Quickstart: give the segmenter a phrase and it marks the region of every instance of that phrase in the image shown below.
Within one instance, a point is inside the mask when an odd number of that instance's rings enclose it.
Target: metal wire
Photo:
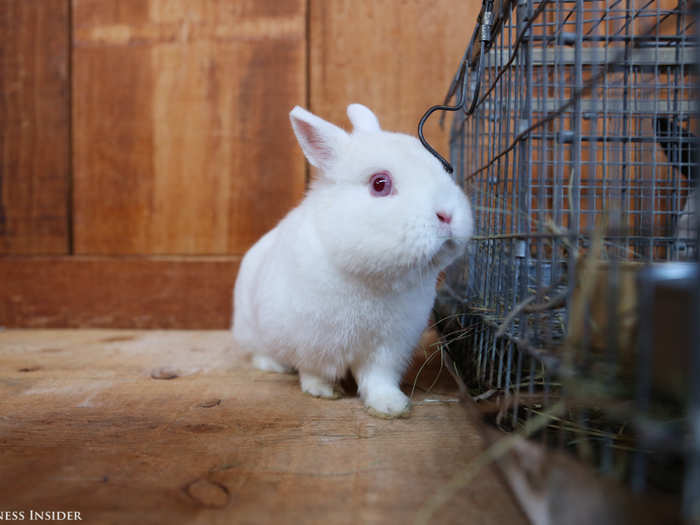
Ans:
[[[448,269],[449,294],[441,293],[438,309],[457,323],[464,343],[461,356],[450,350],[475,389],[499,392],[509,400],[498,421],[517,427],[537,408],[530,399],[545,407],[560,397],[575,399],[581,388],[594,388],[604,399],[637,403],[626,416],[609,409],[581,408],[553,434],[542,433],[544,442],[574,443],[578,453],[607,472],[619,467],[621,449],[668,448],[663,439],[685,439],[677,433],[658,430],[650,415],[668,400],[657,396],[656,374],[647,375],[653,364],[635,360],[643,310],[635,282],[641,267],[650,263],[698,260],[698,219],[696,204],[698,120],[695,87],[697,56],[696,23],[687,0],[673,6],[662,0],[522,0],[484,5],[468,47],[442,106],[433,106],[420,121],[419,132],[428,116],[438,109],[454,111],[449,154],[454,166],[454,176],[470,196],[475,214],[475,236],[464,259]],[[642,491],[658,475],[647,454],[624,452],[634,456],[624,469],[631,485]],[[643,403],[633,393],[645,376],[653,387]],[[677,396],[660,413],[683,412],[688,408]],[[621,426],[635,429],[635,435],[620,431]],[[431,149],[448,170],[451,165]],[[597,260],[586,266],[588,258],[597,253]]]
[[[456,79],[455,86],[462,84],[459,94],[457,102],[453,107],[445,104],[441,105],[436,105],[429,108],[419,121],[418,130],[418,136],[424,147],[440,161],[447,172],[451,174],[454,171],[452,165],[433,148],[424,137],[423,128],[425,123],[432,113],[439,110],[452,112],[465,108],[467,85],[467,71],[466,54],[465,59],[461,64]],[[470,107],[466,112],[469,116],[473,111],[477,103],[483,72],[484,55],[490,42],[490,32],[492,21],[493,0],[484,0],[479,26],[481,37],[481,54],[478,63],[474,90]]]

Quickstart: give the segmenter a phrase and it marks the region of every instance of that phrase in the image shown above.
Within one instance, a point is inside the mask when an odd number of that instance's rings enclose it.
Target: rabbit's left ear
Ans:
[[[347,114],[350,120],[353,125],[354,129],[369,132],[376,132],[381,130],[377,117],[370,109],[363,105],[355,103],[356,104],[350,104],[347,108]]]
[[[296,105],[290,113],[290,120],[297,139],[305,155],[311,164],[323,171],[327,171],[337,162],[342,151],[350,136],[345,131]]]

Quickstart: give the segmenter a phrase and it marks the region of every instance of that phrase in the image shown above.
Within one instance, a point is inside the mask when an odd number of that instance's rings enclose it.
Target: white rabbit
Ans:
[[[346,109],[354,128],[351,134],[297,106],[290,113],[291,124],[306,158],[320,171],[302,203],[290,213],[247,252],[241,264],[234,291],[233,336],[239,347],[253,355],[253,364],[259,369],[283,372],[298,370],[302,391],[323,398],[337,397],[335,382],[351,370],[357,382],[359,394],[371,413],[380,417],[397,417],[408,414],[409,401],[398,386],[425,325],[435,298],[435,284],[438,273],[461,253],[472,232],[472,216],[467,198],[434,157],[412,136],[382,131],[376,117],[367,107],[354,103]]]

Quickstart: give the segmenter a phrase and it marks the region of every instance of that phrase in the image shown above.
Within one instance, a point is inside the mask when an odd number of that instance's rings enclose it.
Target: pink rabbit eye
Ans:
[[[370,190],[372,195],[381,197],[386,196],[391,194],[392,188],[392,180],[390,175],[386,172],[380,172],[373,174],[370,180]]]

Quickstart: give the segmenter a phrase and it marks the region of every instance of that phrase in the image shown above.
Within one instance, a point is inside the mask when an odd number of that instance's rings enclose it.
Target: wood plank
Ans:
[[[68,225],[69,165],[69,86],[68,75],[69,17],[68,0],[27,1],[23,0],[0,0],[0,32],[3,38],[0,53],[0,254],[64,254],[69,252]]]
[[[274,1],[174,0],[85,0],[74,3],[74,79],[75,251],[81,254],[241,254],[301,199],[305,182],[305,164],[291,130],[288,117],[291,106],[305,102],[305,1],[297,0],[280,3]]]
[[[400,2],[388,0],[312,0],[310,11],[310,95],[312,111],[336,123],[346,123],[345,108],[349,103],[358,102],[366,105],[376,112],[384,129],[416,135],[419,119],[428,107],[442,102],[473,31],[481,3],[455,0],[412,0]],[[451,117],[447,119],[445,129],[441,131],[437,124],[440,114],[434,114],[425,126],[425,136],[444,156],[448,156],[448,133]]]
[[[192,524],[265,523],[412,523],[418,509],[483,449],[476,421],[466,419],[453,391],[444,395],[416,393],[410,419],[387,421],[370,417],[355,396],[332,401],[313,398],[301,393],[296,376],[257,372],[236,360],[228,332],[57,331],[9,330],[0,333],[0,508],[15,510],[71,510],[80,512],[84,523]],[[433,518],[432,523],[522,524],[526,522],[503,484],[491,469],[484,469],[473,483],[458,492]],[[152,379],[152,372],[167,367],[178,374],[173,380]]]
[[[171,257],[158,258],[136,257],[115,258],[75,256],[71,257],[0,257],[0,327],[102,327],[135,328],[226,328],[230,326],[232,307],[232,292],[240,257],[205,257],[201,258]]]

